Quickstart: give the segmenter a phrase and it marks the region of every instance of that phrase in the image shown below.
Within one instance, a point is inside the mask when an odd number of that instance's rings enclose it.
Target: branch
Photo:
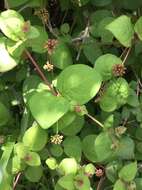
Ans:
[[[104,182],[105,178],[106,177],[101,177],[100,181],[99,182],[96,190],[101,190],[103,182]]]
[[[14,182],[13,186],[13,190],[17,189],[16,188],[16,186],[19,180],[22,173],[18,173]]]
[[[31,54],[29,54],[31,53],[26,50],[25,52],[31,62],[35,67],[38,73],[42,79],[49,88],[53,94],[53,95],[57,96],[57,94],[54,89],[51,85],[49,81],[47,79],[44,74],[41,70],[36,62],[33,58]]]
[[[89,114],[87,113],[86,115],[93,121],[99,125],[99,126],[103,128],[104,126],[102,123],[95,118]]]
[[[126,61],[131,51],[131,48],[129,48],[126,54],[122,63],[124,66],[124,64]],[[124,49],[124,51],[125,51],[125,50]]]

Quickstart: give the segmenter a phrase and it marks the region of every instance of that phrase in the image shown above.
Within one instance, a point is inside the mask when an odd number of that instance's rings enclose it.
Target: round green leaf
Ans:
[[[98,57],[102,55],[102,52],[98,44],[94,40],[90,41],[92,40],[85,42],[88,44],[84,44],[83,47],[83,51],[85,55],[88,60],[89,61],[94,65],[95,62]]]
[[[64,69],[70,65],[74,64],[73,63],[71,54],[69,49],[66,44],[62,42],[59,39],[59,41],[55,48],[50,57],[51,61],[52,64],[56,66],[56,67],[60,69]]]
[[[113,156],[113,151],[111,147],[112,145],[112,141],[108,133],[107,132],[103,132],[101,133],[96,137],[95,144],[95,148],[96,154],[98,158],[100,161],[104,161],[108,159]]]
[[[113,183],[118,179],[118,172],[121,168],[122,167],[122,163],[119,161],[114,161],[112,162],[111,162],[107,164],[105,169],[105,173],[108,179]]]
[[[79,133],[83,126],[85,121],[84,122],[84,117],[82,116],[77,116],[73,122],[61,130],[62,133],[67,136],[72,136],[77,134],[78,133]]]
[[[39,181],[41,178],[43,174],[43,170],[41,166],[38,166],[34,167],[28,167],[25,172],[25,177],[31,182],[35,182],[33,183],[38,182],[39,182]]]
[[[95,143],[96,135],[90,135],[86,136],[83,140],[82,145],[83,152],[85,156],[89,161],[93,162],[97,162],[98,160],[98,159],[95,149]]]
[[[34,125],[28,129],[25,133],[23,137],[23,141],[24,145],[28,147],[30,150],[35,151],[39,151],[43,149],[47,142],[47,132],[45,130],[41,128],[37,125]]]
[[[58,180],[58,184],[65,189],[70,190],[74,190],[75,186],[74,188],[74,175],[72,174],[70,174],[62,177]]]
[[[22,30],[22,29],[24,25],[24,20],[22,16],[17,12],[14,10],[5,10],[7,11],[3,11],[0,16],[0,28],[2,31],[6,36],[14,41],[19,41],[20,39],[23,40],[25,39],[25,34]]]
[[[77,136],[71,136],[73,137],[68,137],[63,141],[63,145],[65,154],[69,157],[73,157],[78,161],[80,161],[81,157],[82,150],[82,146],[80,138]]]
[[[131,138],[126,136],[127,137],[123,137],[121,138],[117,148],[116,149],[116,154],[119,158],[124,159],[132,159],[134,158],[134,154],[135,146],[134,142]]]
[[[68,126],[75,120],[77,116],[75,112],[72,112],[71,111],[67,112],[61,119],[60,118],[56,124],[54,124],[54,128],[56,132],[57,126],[59,130],[62,130]]]
[[[98,73],[90,67],[86,65],[81,64],[77,64],[68,67],[64,70],[62,71],[57,80],[57,88],[61,94],[69,100],[75,101],[76,102],[81,105],[86,103],[96,95],[100,88],[101,84],[101,78],[99,74],[100,73]]]
[[[51,154],[53,155],[51,156],[60,157],[63,153],[63,149],[61,145],[56,144],[52,144],[53,145],[50,145],[49,149]]]
[[[64,158],[60,163],[58,168],[60,173],[63,175],[74,174],[76,174],[78,167],[76,160],[73,158]]]
[[[24,158],[25,163],[30,166],[39,166],[41,163],[40,157],[37,153],[33,152],[28,152],[28,153]]]
[[[39,53],[43,53],[47,50],[44,48],[46,41],[47,43],[48,37],[48,35],[44,28],[40,26],[35,26],[39,33],[39,36],[38,37],[28,41],[29,46],[33,48],[31,49],[35,52]]]
[[[133,163],[128,164],[124,166],[123,167],[119,172],[119,178],[120,178],[125,181],[128,182],[132,181],[135,177],[137,172],[137,162],[133,162]]]
[[[28,147],[27,147],[23,144],[25,143],[19,142],[17,143],[16,143],[14,147],[14,151],[18,156],[18,157],[22,159],[27,155],[29,151]]]
[[[46,162],[47,166],[52,170],[55,170],[58,166],[56,159],[52,157],[51,157],[47,159]]]
[[[69,104],[67,100],[62,97],[58,96],[55,96],[51,94],[51,93],[47,91],[42,91],[44,92],[40,92],[33,95],[29,101],[29,105],[31,112],[33,116],[42,128],[46,129],[50,127],[60,119],[69,109]],[[38,105],[37,103],[38,101]]]
[[[129,86],[127,82],[124,78],[118,78],[118,79],[110,81],[106,87],[106,89],[100,100],[100,103],[101,109],[107,112],[109,112],[113,111],[117,108],[118,108],[123,105],[127,102],[127,97],[128,99],[129,93],[130,91]]]
[[[85,175],[80,174],[76,176],[75,179],[74,183],[77,190],[89,190],[90,188],[90,182],[87,176]],[[80,182],[82,182],[82,185],[80,185]]]
[[[113,66],[116,64],[121,64],[122,62],[122,60],[118,57],[114,55],[110,54],[106,54],[101,56],[96,60],[95,65],[96,66],[94,66],[97,72],[98,71],[100,73],[104,81],[107,80],[111,79],[113,75],[112,70]]]

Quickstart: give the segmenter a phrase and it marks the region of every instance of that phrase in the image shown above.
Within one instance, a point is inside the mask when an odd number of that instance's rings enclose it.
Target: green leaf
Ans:
[[[138,97],[136,93],[133,89],[130,89],[129,93],[130,93],[127,100],[127,104],[131,105],[129,106],[138,107],[139,106],[139,102]]]
[[[20,60],[22,54],[23,54],[25,47],[26,46],[24,42],[19,40],[18,42],[14,42],[8,39],[7,39],[5,43],[6,47],[6,48],[8,52],[12,57],[18,61]]]
[[[0,72],[4,72],[8,71],[12,69],[17,65],[17,61],[11,57],[7,50],[5,44],[5,38],[0,38]]]
[[[60,157],[63,153],[63,149],[61,145],[57,144],[52,144],[53,145],[50,145],[49,149],[51,154],[53,155],[51,156]]]
[[[60,69],[64,69],[69,66],[73,64],[71,53],[68,47],[65,43],[60,40],[59,40],[53,51],[51,55],[50,54],[51,63],[56,66],[56,67]]]
[[[113,39],[113,34],[109,31],[106,29],[106,26],[111,23],[114,19],[113,17],[107,17],[105,18],[99,23],[98,28],[98,32],[101,38],[102,43],[112,43]]]
[[[84,124],[85,123],[84,118],[83,116],[77,116],[73,122],[61,130],[60,130],[63,134],[67,136],[71,136],[75,135],[80,132],[80,131],[82,128]]]
[[[55,170],[58,166],[56,159],[52,157],[51,157],[46,160],[46,164],[51,170]]]
[[[80,174],[76,176],[74,182],[75,186],[77,190],[89,190],[90,188],[90,182],[87,176],[85,175]]]
[[[70,174],[62,177],[58,180],[58,184],[62,187],[67,190],[75,190],[74,181],[74,175]]]
[[[2,31],[6,36],[14,41],[24,40],[25,38],[25,34],[22,30],[24,25],[24,19],[19,13],[14,10],[5,10],[7,11],[3,11],[0,15],[0,28]]]
[[[86,136],[83,140],[82,145],[83,152],[85,156],[89,161],[94,162],[98,162],[98,158],[95,150],[95,143],[96,135],[91,134],[91,135]]]
[[[62,71],[57,80],[57,88],[61,94],[69,100],[71,101],[71,100],[76,102],[81,105],[86,103],[94,97],[97,93],[98,92],[101,85],[101,78],[99,74],[100,73],[98,73],[90,67],[86,65],[81,64],[78,64],[70,66],[69,67]]]
[[[78,166],[76,160],[73,158],[64,158],[60,163],[58,168],[60,173],[63,175],[74,174],[78,173],[77,172]]]
[[[27,148],[22,142],[19,142],[15,144],[14,149],[15,154],[17,154],[17,156],[21,159],[23,159],[29,152],[28,146]]]
[[[115,161],[108,163],[106,166],[105,173],[108,179],[113,183],[118,179],[118,172],[121,168],[122,167],[122,163],[119,161]]]
[[[24,4],[28,2],[28,0],[17,0],[19,1],[11,0],[7,0],[8,4],[10,8],[17,7]]]
[[[134,157],[134,152],[135,146],[134,142],[131,138],[126,136],[125,138],[125,136],[121,138],[117,148],[116,149],[116,154],[119,158],[124,159],[133,159]]]
[[[30,40],[35,39],[40,40],[38,39],[37,39],[40,34],[40,32],[37,27],[31,26],[30,27],[28,32],[26,32],[25,37],[26,35],[26,39]],[[34,42],[33,41],[33,43],[34,43]]]
[[[135,181],[136,185],[136,189],[139,190],[141,190],[142,188],[142,178],[136,178]]]
[[[69,157],[73,157],[78,161],[82,160],[81,159],[82,147],[80,146],[82,146],[80,138],[77,136],[71,136],[73,137],[68,137],[63,141],[63,145],[65,154]]]
[[[33,183],[38,182],[39,182],[39,181],[41,178],[43,174],[43,170],[41,166],[31,167],[30,166],[25,170],[25,174],[24,172],[26,178],[31,182],[35,182]]]
[[[134,0],[136,1],[130,0],[117,0],[115,1],[116,3],[116,7],[117,7],[130,10],[135,10],[139,8],[142,4],[142,1],[140,0]]]
[[[28,152],[28,153],[24,158],[25,163],[30,166],[40,166],[41,162],[40,157],[37,153],[33,152]]]
[[[70,25],[67,23],[65,23],[61,25],[60,29],[61,33],[65,34],[69,33],[70,29]]]
[[[113,190],[127,190],[126,186],[125,185],[121,180],[117,180],[115,184],[114,183],[114,187]]]
[[[114,121],[114,115],[112,114],[108,116],[104,123],[104,129],[107,129],[113,127]]]
[[[142,15],[137,21],[134,27],[134,29],[138,36],[141,41],[142,39]]]
[[[103,132],[101,133],[96,137],[95,144],[95,149],[97,156],[100,161],[104,161],[113,156],[113,151],[111,147],[112,145],[112,141],[110,137],[107,132]]]
[[[60,131],[68,126],[72,123],[73,123],[73,120],[74,122],[77,117],[76,113],[74,112],[68,111],[70,112],[67,112],[61,119],[57,120],[59,121],[55,124],[54,125],[55,132],[58,125],[58,128]]]
[[[95,62],[98,57],[102,55],[102,52],[98,44],[94,41],[89,40],[91,41],[87,42],[85,42],[87,43],[83,45],[83,51],[87,59],[94,65]]]
[[[125,79],[123,78],[119,78],[114,80],[113,80],[108,83],[106,87],[105,91],[101,98],[100,103],[100,105],[101,109],[107,112],[109,112],[113,111],[117,108],[118,108],[123,105],[127,102],[127,99],[129,95],[130,90],[129,89],[129,85]]]
[[[25,169],[25,164],[16,154],[14,157],[13,155],[12,162],[12,174],[16,174],[21,171]]]
[[[104,81],[107,80],[111,79],[113,76],[112,70],[114,65],[117,64],[121,64],[122,62],[122,60],[118,57],[114,55],[110,54],[107,54],[100,56],[96,61],[94,66],[95,70],[99,72],[101,75]]]
[[[105,9],[100,9],[102,10],[97,10],[92,13],[91,16],[90,21],[91,19],[91,24],[92,24],[90,28],[90,30],[91,34],[95,37],[101,37],[100,34],[99,29],[98,31],[98,27],[100,23],[103,19],[107,17],[111,17],[112,15],[111,11],[109,11]]]
[[[38,88],[42,82],[42,81],[38,76],[34,75],[30,75],[29,77],[25,79],[23,86],[23,92],[24,102],[27,103],[28,103],[29,100],[36,91],[38,91]]]
[[[119,17],[114,20],[113,22],[106,26],[106,30],[107,29],[112,32],[115,37],[123,46],[127,47],[131,47],[132,43],[132,41],[134,33],[133,24],[132,26],[131,19],[127,16],[123,15]]]
[[[48,39],[48,35],[44,28],[40,26],[35,26],[39,33],[39,36],[38,37],[28,41],[29,42],[27,42],[30,47],[31,47],[33,51],[38,53],[42,53],[46,52],[46,49],[44,48],[45,44],[46,43]]]
[[[125,181],[128,182],[132,181],[135,177],[137,172],[137,162],[132,162],[134,163],[130,163],[124,166],[123,167],[119,172],[119,178],[120,178]]]
[[[1,102],[0,103],[0,126],[3,126],[7,124],[10,118],[10,114],[9,111],[5,105]]]
[[[113,1],[111,0],[92,0],[92,3],[96,6],[104,6],[108,5]]]
[[[7,142],[3,148],[4,150],[1,157],[0,162],[0,186],[2,186],[3,179],[5,174],[8,163],[13,150],[14,144],[14,142]]]
[[[47,132],[39,126],[36,124],[33,125],[33,126],[28,129],[25,133],[23,137],[23,141],[24,145],[28,147],[30,150],[35,151],[39,151],[43,149],[47,142]]]
[[[60,119],[69,109],[69,104],[67,100],[62,97],[58,96],[59,97],[52,95],[50,92],[46,91],[42,91],[44,92],[40,92],[33,95],[29,101],[29,105],[31,112],[33,116],[39,124],[43,129],[46,129],[50,127]],[[38,105],[37,103],[38,101]]]

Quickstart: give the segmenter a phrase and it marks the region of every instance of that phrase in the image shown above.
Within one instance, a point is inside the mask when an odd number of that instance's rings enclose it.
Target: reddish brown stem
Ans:
[[[43,73],[34,59],[30,53],[29,51],[28,53],[27,49],[25,52],[31,62],[35,67],[38,73],[42,79],[49,88],[53,94],[53,95],[57,96],[57,94],[53,88],[50,83],[47,79]]]
[[[18,173],[14,182],[13,186],[13,190],[17,189],[16,188],[16,186],[19,180],[22,173]]]

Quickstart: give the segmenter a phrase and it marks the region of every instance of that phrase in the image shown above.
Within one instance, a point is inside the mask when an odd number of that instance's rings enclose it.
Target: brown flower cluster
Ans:
[[[49,19],[49,14],[46,8],[41,8],[43,9],[39,9],[35,10],[35,13],[34,14],[38,16],[42,21],[43,23],[47,24]]]
[[[119,76],[123,76],[125,74],[126,70],[125,66],[122,64],[115,64],[112,69],[112,72],[114,76],[118,77]]]
[[[58,42],[56,39],[48,39],[47,43],[45,44],[44,48],[47,49],[49,55],[50,55],[54,52],[53,51],[55,48]]]

